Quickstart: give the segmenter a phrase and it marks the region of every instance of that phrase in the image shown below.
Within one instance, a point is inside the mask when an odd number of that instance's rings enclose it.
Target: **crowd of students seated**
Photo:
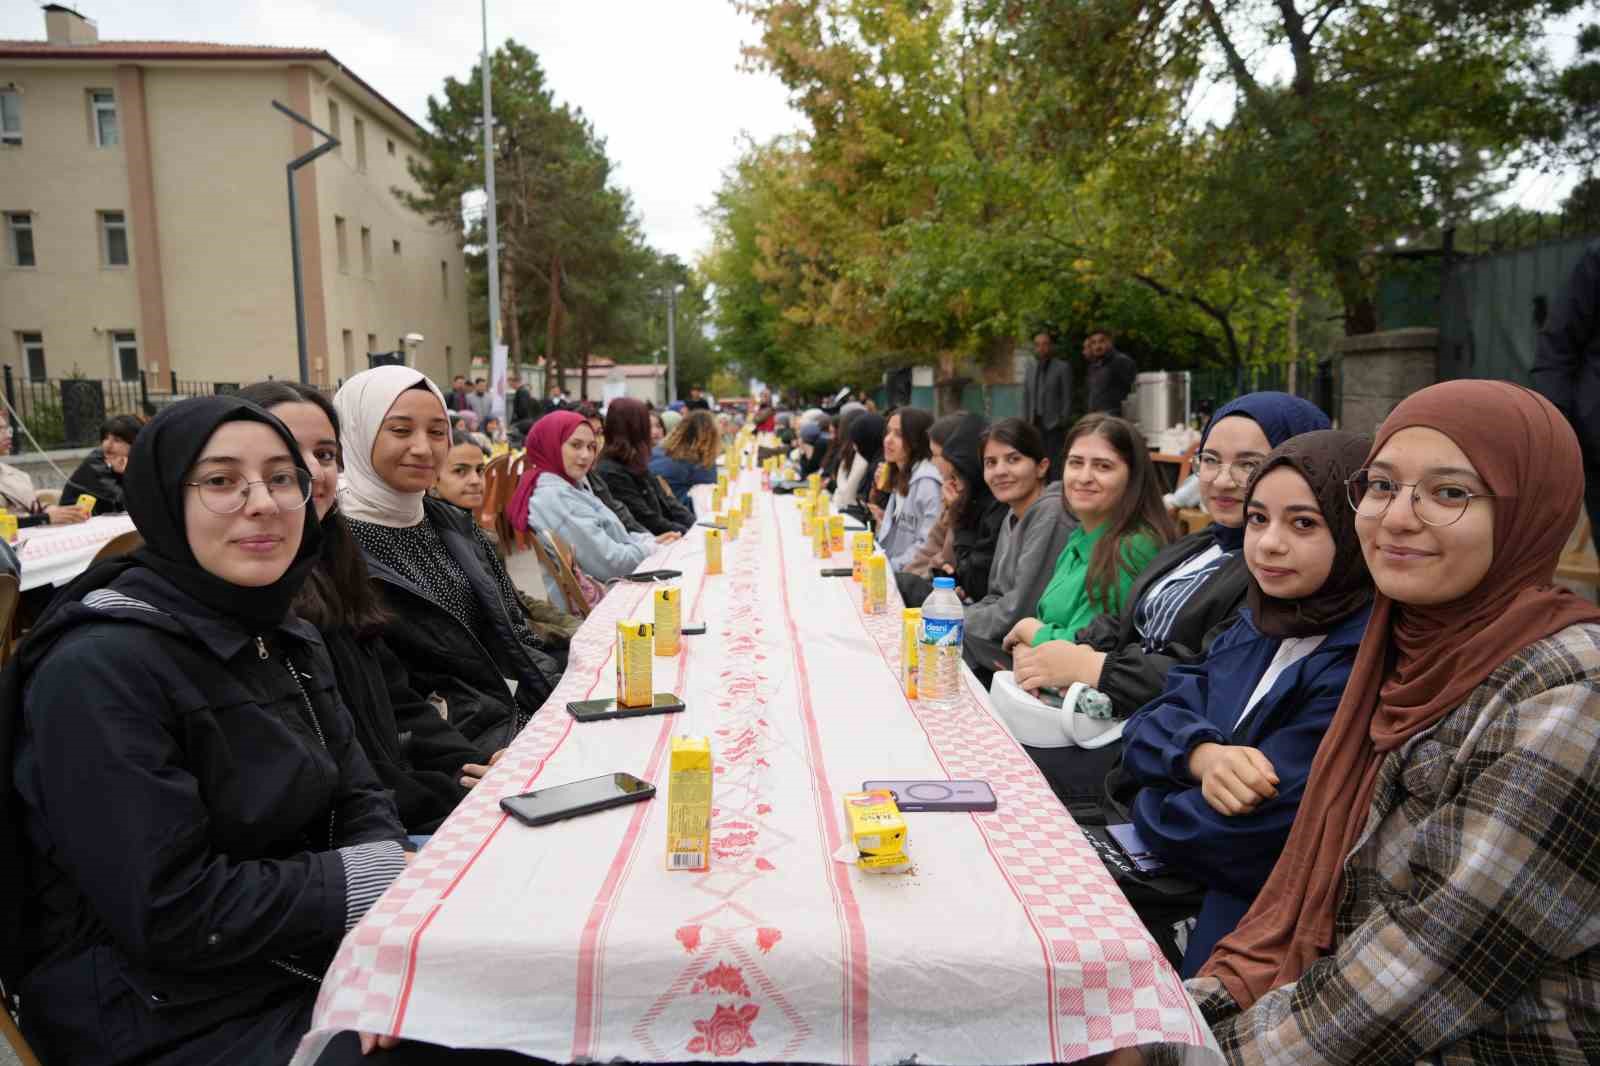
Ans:
[[[1215,411],[1194,460],[1209,526],[1179,537],[1140,431],[1109,414],[1080,419],[1054,456],[1028,421],[916,410],[760,411],[799,469],[822,475],[837,506],[871,523],[908,606],[949,575],[966,607],[964,659],[991,690],[995,711],[1070,810],[1199,1004],[1231,1063],[1581,1062],[1600,1053],[1600,609],[1551,583],[1583,494],[1577,438],[1548,401],[1511,384],[1461,380],[1427,388],[1400,404],[1372,438],[1334,429],[1315,406],[1284,393],[1249,393]],[[708,410],[657,412],[623,397],[605,411],[552,405],[525,430],[522,476],[494,530],[482,528],[487,443],[452,427],[448,399],[418,370],[385,366],[353,376],[330,401],[313,388],[274,381],[173,405],[101,452],[145,545],[56,591],[0,681],[0,981],[20,998],[24,1030],[48,1063],[285,1063],[308,1024],[319,977],[339,942],[544,703],[560,677],[579,611],[695,522],[689,490],[712,481],[726,433]],[[553,583],[532,597],[507,572],[508,538],[530,537],[569,549],[584,605]],[[349,1033],[323,1061],[357,1061],[379,1041]],[[1164,1061],[1161,1049],[1123,1049],[1112,1062]]]

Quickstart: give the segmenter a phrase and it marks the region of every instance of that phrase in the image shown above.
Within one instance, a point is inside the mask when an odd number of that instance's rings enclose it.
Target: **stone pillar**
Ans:
[[[1346,431],[1371,434],[1403,398],[1438,381],[1438,330],[1431,328],[1405,328],[1343,338],[1337,345],[1341,366],[1339,426]]]

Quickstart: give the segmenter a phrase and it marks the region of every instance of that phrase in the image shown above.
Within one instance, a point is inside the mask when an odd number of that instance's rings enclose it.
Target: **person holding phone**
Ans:
[[[1346,481],[1363,467],[1371,439],[1328,429],[1294,437],[1270,452],[1246,487],[1244,556],[1251,575],[1246,607],[1233,627],[1216,640],[1202,664],[1175,666],[1160,697],[1135,713],[1125,728],[1123,766],[1113,777],[1113,801],[1125,809],[1139,836],[1170,872],[1197,881],[1204,894],[1184,952],[1177,951],[1172,922],[1195,916],[1193,909],[1175,915],[1163,897],[1123,882],[1124,891],[1183,974],[1190,977],[1250,907],[1283,847],[1300,804],[1313,757],[1344,692],[1370,612],[1372,585],[1346,495]]]
[[[1,854],[0,979],[20,993],[22,1030],[51,1066],[171,1062],[285,1063],[309,1025],[320,976],[342,939],[406,866],[406,834],[355,736],[318,631],[292,614],[292,604],[319,560],[322,534],[300,445],[282,422],[244,399],[217,396],[185,400],[162,411],[141,433],[129,465],[126,500],[145,547],[92,568],[61,593],[24,642],[0,692]]]

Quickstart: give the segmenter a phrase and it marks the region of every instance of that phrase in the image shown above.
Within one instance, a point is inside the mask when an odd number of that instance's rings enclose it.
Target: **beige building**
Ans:
[[[82,377],[144,383],[151,392],[166,392],[170,381],[238,382],[299,376],[285,166],[313,146],[313,134],[271,107],[278,100],[336,136],[342,145],[297,172],[310,381],[330,386],[367,366],[367,352],[397,350],[406,335],[421,334],[408,361],[442,382],[470,360],[463,250],[456,228],[433,225],[400,202],[394,188],[415,189],[406,164],[419,150],[420,127],[325,50],[99,39],[94,23],[58,4],[45,7],[47,41],[0,40],[0,358],[19,379]]]

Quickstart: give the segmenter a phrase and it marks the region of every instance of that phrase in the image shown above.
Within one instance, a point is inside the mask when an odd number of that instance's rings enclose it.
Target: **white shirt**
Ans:
[[[1171,582],[1197,572],[1224,554],[1224,549],[1214,544],[1209,548],[1194,556],[1181,565],[1164,575],[1145,590],[1142,597],[1147,599],[1155,596]]]
[[[1326,633],[1297,638],[1285,638],[1280,641],[1278,649],[1251,695],[1235,726],[1236,731],[1283,673],[1297,662],[1309,655],[1326,639]]]

